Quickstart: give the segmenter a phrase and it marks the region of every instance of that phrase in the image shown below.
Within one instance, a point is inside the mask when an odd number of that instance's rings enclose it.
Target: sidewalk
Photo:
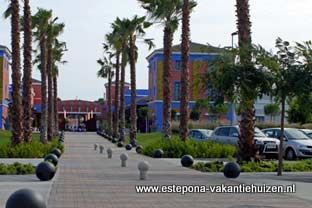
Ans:
[[[209,193],[203,194],[137,194],[135,190],[135,185],[202,185],[237,184],[240,180],[229,180],[225,178],[220,174],[206,174],[182,167],[178,164],[170,162],[165,159],[152,159],[135,153],[135,151],[127,152],[129,156],[128,165],[126,168],[121,168],[119,156],[122,152],[126,152],[124,148],[117,148],[106,140],[94,134],[89,133],[87,134],[67,134],[65,144],[65,153],[62,157],[59,164],[58,174],[53,182],[51,193],[48,202],[48,208],[72,208],[76,207],[80,208],[103,207],[108,208],[112,207],[119,208],[178,208],[203,207],[207,208],[220,207],[228,208],[249,207],[255,208],[259,207],[274,208],[280,207],[287,208],[305,208],[312,207],[312,202],[289,195],[275,194],[213,194]],[[148,174],[148,180],[140,182],[137,167],[137,163],[141,160],[147,160],[151,165],[151,169]],[[105,148],[103,156],[93,149],[94,143],[102,144]],[[106,150],[107,147],[112,147],[114,152],[112,160],[107,159]]]

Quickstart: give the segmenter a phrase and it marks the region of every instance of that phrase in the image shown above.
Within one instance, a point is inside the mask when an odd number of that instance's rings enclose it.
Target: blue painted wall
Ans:
[[[4,124],[3,121],[2,112],[3,114],[3,107],[1,103],[0,105],[0,117],[1,115],[0,120],[0,129],[2,129]]]
[[[149,109],[154,111],[155,119],[155,123],[156,131],[160,131],[162,130],[163,114],[163,101],[155,101],[148,103],[148,105]],[[171,104],[171,108],[174,109],[179,109],[180,107],[180,102],[172,102]],[[193,109],[195,102],[190,102],[189,105],[189,109]]]

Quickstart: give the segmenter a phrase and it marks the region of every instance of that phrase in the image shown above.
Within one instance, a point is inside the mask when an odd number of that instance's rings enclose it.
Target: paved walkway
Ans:
[[[263,207],[266,208],[307,208],[312,207],[312,202],[307,200],[297,198],[292,195],[272,194],[188,194],[184,195],[178,194],[137,194],[135,190],[135,185],[206,185],[229,184],[237,184],[239,180],[227,180],[220,174],[207,174],[184,168],[177,164],[161,159],[153,159],[136,154],[134,151],[128,152],[129,156],[128,167],[121,169],[119,155],[125,150],[116,148],[105,139],[91,133],[89,134],[67,134],[65,144],[66,148],[65,153],[60,161],[58,173],[53,183],[48,205],[49,208],[97,208],[101,207],[110,208],[175,208],[188,208],[192,207],[197,208],[206,207],[231,208],[246,207],[257,208]],[[147,160],[152,166],[146,181],[140,181],[138,177],[137,163],[141,160]],[[107,159],[106,154],[100,154],[93,150],[94,143],[104,144],[105,148],[112,147],[114,152],[113,159]]]
[[[36,191],[42,194],[46,201],[49,197],[52,184],[52,181],[44,182],[39,181],[35,175],[1,175],[0,178],[0,208],[4,208],[7,200],[10,196],[13,193],[18,190],[28,188],[26,189],[31,189]]]

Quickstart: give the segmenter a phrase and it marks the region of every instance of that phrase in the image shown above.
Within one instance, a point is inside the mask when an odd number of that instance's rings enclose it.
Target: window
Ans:
[[[233,127],[229,129],[231,130],[230,131],[229,135],[232,137],[237,137],[239,135],[237,129]]]
[[[174,85],[174,98],[172,98],[176,101],[180,100],[181,96],[181,83],[179,82],[175,82]]]
[[[230,128],[219,128],[215,134],[218,136],[229,136]]]
[[[266,136],[273,138],[275,138],[275,134],[273,133],[276,133],[272,130],[266,130],[265,133]]]
[[[176,61],[175,64],[175,68],[177,71],[181,71],[182,67],[182,62],[180,61]]]

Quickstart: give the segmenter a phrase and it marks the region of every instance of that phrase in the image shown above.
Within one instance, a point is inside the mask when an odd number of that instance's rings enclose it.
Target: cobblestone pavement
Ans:
[[[291,195],[277,194],[213,194],[209,193],[201,194],[188,194],[184,195],[178,194],[136,194],[135,185],[206,185],[229,184],[238,184],[238,180],[227,180],[220,174],[206,174],[185,168],[162,159],[153,159],[136,154],[134,150],[128,151],[129,159],[126,168],[121,168],[119,156],[122,152],[126,152],[124,148],[119,149],[103,138],[91,133],[87,134],[66,134],[65,145],[65,153],[60,160],[58,173],[53,183],[48,205],[49,208],[115,208],[188,208],[192,207],[196,208],[207,207],[212,208],[216,207],[227,208],[261,208],[307,208],[312,207],[312,202],[307,200],[296,198]],[[147,181],[140,181],[137,168],[137,163],[141,160],[147,160],[151,165]],[[107,159],[107,154],[101,154],[93,149],[94,143],[102,144],[105,148],[112,147],[114,152],[113,159]]]

